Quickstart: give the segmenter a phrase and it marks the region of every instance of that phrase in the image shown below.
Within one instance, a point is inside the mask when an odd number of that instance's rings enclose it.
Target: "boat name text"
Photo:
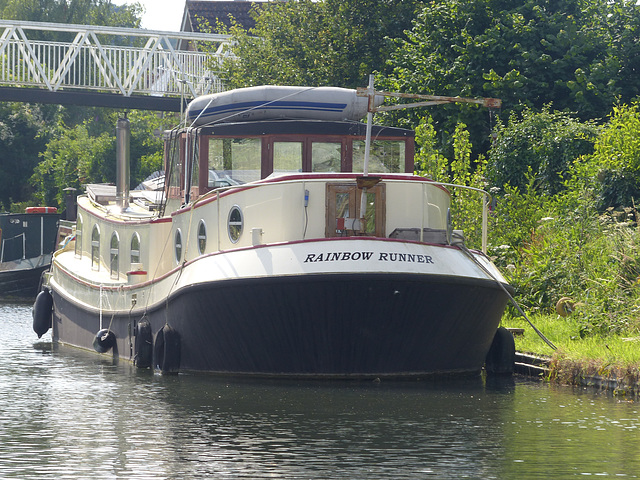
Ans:
[[[370,251],[363,252],[357,251],[355,252],[346,252],[312,253],[308,253],[304,263],[326,262],[337,261],[348,261],[371,260],[373,256],[374,252]],[[418,254],[413,254],[389,252],[379,252],[377,260],[382,261],[399,262],[424,263],[433,264],[434,262],[431,256]]]

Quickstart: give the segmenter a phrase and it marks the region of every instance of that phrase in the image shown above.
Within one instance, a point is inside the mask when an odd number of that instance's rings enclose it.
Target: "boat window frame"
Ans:
[[[196,233],[198,248],[199,254],[201,255],[205,254],[206,250],[207,236],[207,228],[206,223],[204,219],[200,219],[198,225]],[[204,231],[201,234],[201,228]]]
[[[84,222],[82,214],[78,213],[76,219],[76,230],[75,239],[74,254],[76,258],[82,258],[82,246],[83,232]]]
[[[348,195],[349,209],[349,218],[354,219],[360,219],[360,213],[361,197],[363,190],[359,188],[355,182],[349,182],[345,183],[327,183],[326,188],[326,206],[325,235],[327,238],[347,236],[371,236],[379,238],[385,238],[386,218],[386,186],[383,182],[367,188],[367,194],[374,195],[374,207],[373,211],[374,225],[374,231],[370,232],[360,233],[360,229],[355,230],[347,228],[348,224],[345,224],[345,228],[342,233],[338,233],[336,225],[336,211],[337,207],[336,194]]]
[[[227,218],[227,229],[229,238],[232,244],[236,244],[241,240],[242,234],[244,230],[244,216],[241,209],[238,205],[234,204],[230,209]],[[232,222],[232,214],[237,211],[240,216],[240,220]],[[239,227],[236,236],[235,230],[231,227]]]
[[[100,238],[101,234],[100,230],[100,226],[96,223],[92,229],[90,247],[91,245],[91,266],[92,270],[96,271],[100,271]]]
[[[341,148],[340,173],[359,173],[358,171],[353,172],[353,141],[365,141],[365,135],[348,133],[337,133],[333,132],[325,134],[319,133],[257,133],[253,131],[244,135],[238,132],[233,134],[225,133],[216,134],[214,130],[202,132],[198,137],[200,162],[198,189],[201,195],[214,189],[217,187],[209,187],[209,139],[256,139],[261,140],[260,178],[264,179],[274,173],[273,156],[275,142],[303,142],[302,173],[313,173],[312,155],[314,143],[339,143]],[[385,134],[381,131],[376,134],[374,141],[381,141],[404,142],[404,166],[401,160],[399,166],[401,173],[413,174],[414,170],[415,142],[414,136]],[[180,136],[183,149],[184,147],[184,136]],[[182,172],[184,176],[184,167]]]
[[[130,261],[132,268],[135,263],[141,263],[140,259],[141,243],[140,236],[138,232],[134,232],[131,237],[130,246]],[[138,247],[139,248],[135,249],[133,243],[135,239],[137,239]],[[137,255],[137,261],[134,261],[134,255]]]
[[[119,235],[117,231],[113,231],[110,240],[110,245],[109,249],[110,257],[110,279],[119,279],[119,262],[120,240]],[[114,238],[116,244],[114,248]]]

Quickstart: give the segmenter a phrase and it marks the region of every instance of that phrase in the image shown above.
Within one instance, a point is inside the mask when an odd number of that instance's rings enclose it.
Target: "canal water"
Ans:
[[[53,348],[48,334],[39,340],[31,329],[30,305],[0,304],[0,478],[22,479],[334,479],[552,479],[594,477],[637,478],[640,474],[640,405],[634,401],[584,389],[556,387],[518,377],[500,381],[478,378],[446,381],[361,383],[337,382],[242,381],[198,375],[164,376],[73,349]]]

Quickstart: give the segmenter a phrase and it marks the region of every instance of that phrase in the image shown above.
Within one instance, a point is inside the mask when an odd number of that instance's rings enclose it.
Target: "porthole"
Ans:
[[[232,243],[237,243],[241,236],[243,229],[243,218],[242,213],[240,209],[236,204],[231,209],[229,213],[228,220],[228,229],[229,237]]]
[[[198,250],[201,255],[205,253],[207,236],[206,227],[204,220],[200,220],[198,227],[198,232],[197,236],[198,242]]]
[[[177,228],[175,235],[175,258],[177,263],[180,263],[182,259],[182,237],[181,230]]]

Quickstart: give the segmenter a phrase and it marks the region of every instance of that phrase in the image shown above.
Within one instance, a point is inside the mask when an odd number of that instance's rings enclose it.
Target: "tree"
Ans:
[[[604,118],[618,95],[625,101],[638,94],[639,83],[637,77],[640,6],[626,0],[528,0],[524,2],[513,0],[437,0],[427,4],[420,13],[406,39],[400,39],[390,62],[394,69],[388,80],[389,89],[406,92],[448,95],[496,97],[503,99],[503,113],[528,107],[538,110],[549,104],[558,110],[575,112],[581,120]],[[480,151],[487,151],[489,147],[485,116],[478,109],[445,107],[433,112],[436,128],[442,132],[452,132],[457,122],[464,120],[469,126],[475,144],[483,145]]]
[[[0,158],[0,201],[5,209],[9,209],[12,202],[32,201],[36,191],[41,202],[47,202],[50,206],[55,204],[54,196],[43,193],[70,186],[54,182],[54,177],[47,177],[40,175],[35,183],[28,182],[49,140],[60,134],[64,130],[59,127],[62,118],[73,124],[81,123],[87,118],[94,118],[103,110],[74,107],[63,108],[55,105],[41,105],[11,103],[0,105],[0,147],[3,153]],[[89,24],[139,27],[142,7],[138,4],[116,7],[108,0],[1,0],[0,11],[4,19],[80,24]],[[41,40],[72,40],[60,32],[48,32],[44,31],[30,32],[30,39],[35,40],[38,33]],[[113,130],[113,124],[108,127],[109,131]]]
[[[115,126],[119,112],[111,111],[100,118],[88,120],[69,129],[60,123],[56,137],[47,144],[41,163],[36,166],[31,182],[37,187],[37,198],[49,205],[61,205],[64,199],[64,188],[71,187],[78,189],[85,183],[113,183],[116,178],[116,149]],[[160,116],[155,113],[134,111],[129,114],[131,125],[130,163],[130,188],[134,187],[152,173],[163,168],[162,132],[177,122],[174,115]]]
[[[523,191],[527,188],[534,188],[539,193],[554,195],[564,189],[564,182],[568,179],[573,162],[582,155],[590,154],[593,150],[593,145],[596,140],[598,129],[591,121],[583,123],[566,113],[556,111],[552,112],[548,107],[544,107],[540,113],[527,108],[520,113],[512,112],[506,124],[498,123],[496,141],[489,153],[489,160],[487,175],[490,185],[500,188],[509,185]]]
[[[248,31],[236,24],[230,29],[234,42],[233,51],[236,57],[225,60],[220,74],[229,88],[268,84],[283,84],[317,86],[339,86],[353,88],[367,85],[367,76],[374,71],[385,69],[385,62],[394,47],[391,39],[404,36],[403,32],[410,27],[418,0],[301,0],[288,2],[266,2],[257,4],[253,11],[256,22],[255,28]]]
[[[600,212],[610,208],[638,207],[640,197],[640,139],[638,135],[640,128],[640,115],[638,102],[631,105],[621,105],[614,107],[608,122],[603,128],[595,143],[593,153],[580,159],[574,170],[580,174],[582,182],[594,192],[596,206]]]
[[[117,6],[113,5],[110,0],[7,0],[0,4],[0,12],[3,19],[21,20],[39,22],[115,26],[124,27],[139,28],[142,14],[142,6],[137,2],[129,5]],[[50,32],[41,34],[44,39],[51,40],[60,38],[60,33]]]
[[[0,173],[0,202],[5,210],[10,210],[12,202],[26,200],[31,197],[33,190],[27,181],[39,161],[39,153],[44,150],[46,144],[53,134],[51,125],[55,125],[59,107],[29,104],[9,103],[0,103],[0,110]]]

